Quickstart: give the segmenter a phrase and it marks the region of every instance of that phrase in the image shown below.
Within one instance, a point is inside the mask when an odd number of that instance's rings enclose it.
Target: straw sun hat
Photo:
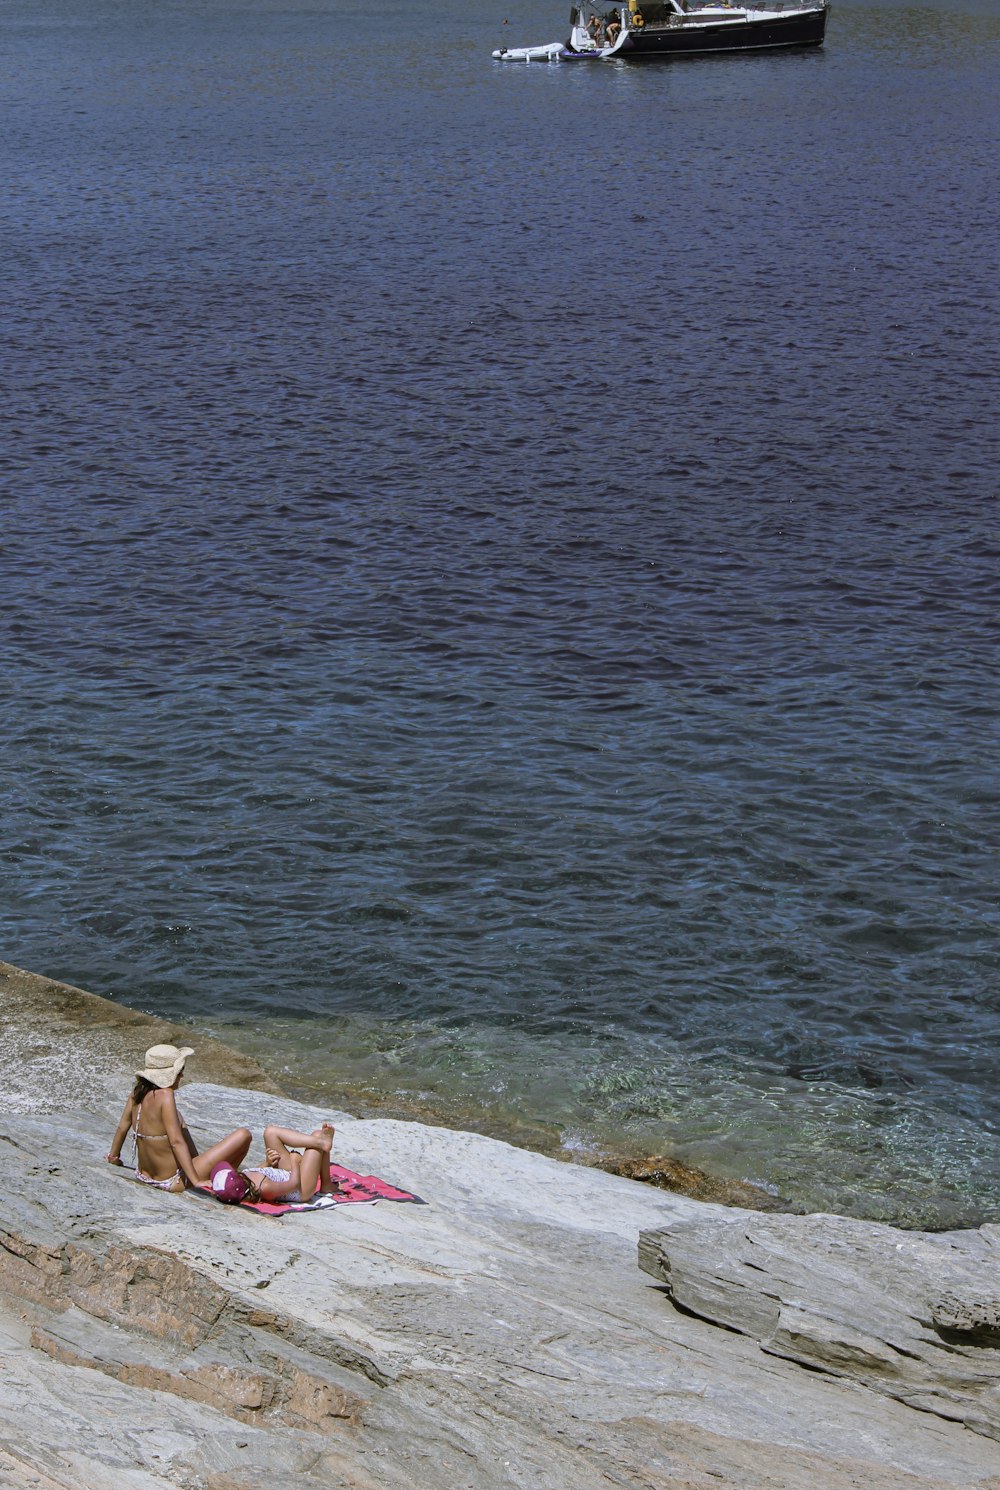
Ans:
[[[183,1068],[187,1058],[193,1054],[193,1049],[188,1047],[179,1048],[173,1045],[162,1044],[148,1048],[145,1054],[145,1069],[138,1070],[136,1074],[157,1087],[164,1088],[170,1087]]]

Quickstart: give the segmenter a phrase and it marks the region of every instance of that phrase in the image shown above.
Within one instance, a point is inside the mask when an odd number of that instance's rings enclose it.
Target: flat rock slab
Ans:
[[[716,1215],[678,1221],[665,1229],[640,1234],[639,1267],[665,1285],[674,1303],[690,1313],[753,1337],[764,1351],[837,1376],[848,1377],[915,1407],[959,1422],[978,1433],[1000,1440],[1000,1226],[986,1225],[977,1230],[936,1234],[907,1232],[892,1227],[830,1215],[794,1216]]]
[[[184,1112],[199,1140],[244,1120],[256,1131],[278,1114],[301,1128],[333,1115],[342,1160],[417,1191],[426,1204],[351,1206],[275,1219],[185,1196],[148,1191],[102,1161],[116,1110],[66,1114],[67,1131],[54,1145],[54,1117],[0,1112],[0,1147],[7,1177],[0,1198],[0,1454],[0,1482],[17,1490],[49,1482],[62,1490],[255,1490],[276,1482],[296,1490],[441,1490],[710,1490],[1000,1490],[1000,1453],[995,1442],[866,1390],[761,1353],[754,1341],[674,1311],[634,1266],[636,1236],[730,1213],[471,1135],[387,1120],[354,1120],[249,1092],[193,1083],[184,1093]]]

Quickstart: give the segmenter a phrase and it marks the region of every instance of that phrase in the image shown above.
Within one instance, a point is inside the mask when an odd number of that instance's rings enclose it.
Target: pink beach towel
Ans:
[[[332,1195],[316,1195],[307,1201],[289,1203],[283,1202],[240,1202],[241,1207],[266,1215],[279,1216],[291,1211],[306,1211],[330,1208],[337,1205],[366,1203],[373,1204],[382,1199],[393,1201],[421,1203],[416,1195],[402,1190],[375,1176],[361,1176],[338,1164],[330,1164],[331,1178],[337,1188]],[[201,1186],[189,1192],[218,1200],[209,1186]]]

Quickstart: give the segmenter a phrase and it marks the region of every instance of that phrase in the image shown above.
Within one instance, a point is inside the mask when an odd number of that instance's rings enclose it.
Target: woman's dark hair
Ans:
[[[137,1104],[141,1102],[151,1091],[158,1090],[156,1084],[149,1081],[145,1078],[141,1076],[137,1076],[132,1093],[132,1101]]]

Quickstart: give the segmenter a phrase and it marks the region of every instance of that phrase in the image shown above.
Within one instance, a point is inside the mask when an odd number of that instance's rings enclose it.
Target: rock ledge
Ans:
[[[996,1294],[1000,1248],[1000,1227],[991,1224],[969,1232],[922,1234],[830,1215],[717,1217],[680,1221],[666,1230],[643,1232],[639,1244],[639,1267],[664,1284],[674,1303],[693,1314],[753,1337],[766,1352],[857,1382],[922,1410],[959,1422],[975,1432],[1000,1440],[1000,1300]]]

